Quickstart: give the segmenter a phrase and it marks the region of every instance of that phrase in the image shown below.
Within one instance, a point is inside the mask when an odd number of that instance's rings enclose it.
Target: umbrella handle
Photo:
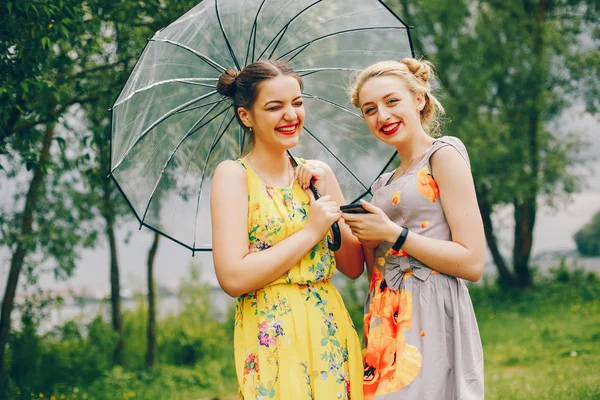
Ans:
[[[341,245],[341,233],[339,227],[338,222],[334,222],[331,227],[331,231],[333,236],[333,243],[328,237],[328,248],[332,251],[338,251]],[[322,196],[318,192],[316,188],[311,183],[310,188],[313,193],[316,201]]]

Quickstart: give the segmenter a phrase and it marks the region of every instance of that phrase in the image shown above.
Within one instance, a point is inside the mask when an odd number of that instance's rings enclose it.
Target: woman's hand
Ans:
[[[314,165],[310,163],[300,164],[295,168],[295,178],[304,190],[308,189],[312,181],[313,186],[315,187],[320,195],[324,195],[327,194],[326,171],[318,165]]]
[[[398,235],[401,228],[389,219],[385,213],[379,208],[365,201],[361,200],[362,205],[365,210],[369,212],[368,214],[355,214],[343,213],[342,216],[344,220],[350,227],[353,233],[361,242],[366,248],[374,248],[382,241],[387,241],[394,243]]]
[[[327,195],[321,197],[316,201],[311,191],[307,191],[308,195],[311,200],[311,206],[308,215],[307,222],[304,229],[307,229],[313,231],[317,238],[324,238],[332,224],[340,219],[342,214],[336,202],[331,200],[331,196]]]

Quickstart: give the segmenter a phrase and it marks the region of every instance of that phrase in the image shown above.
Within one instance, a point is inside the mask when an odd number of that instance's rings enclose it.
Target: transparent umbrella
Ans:
[[[209,195],[212,173],[221,161],[240,157],[249,141],[235,121],[235,112],[231,101],[217,93],[215,87],[219,74],[229,68],[239,69],[259,59],[282,59],[288,61],[305,82],[303,94],[307,118],[294,154],[307,159],[321,159],[330,165],[339,181],[346,199],[357,199],[369,195],[369,187],[378,176],[387,169],[395,155],[395,151],[373,139],[361,116],[349,102],[348,89],[354,74],[368,65],[381,60],[396,60],[413,55],[408,26],[380,0],[204,0],[150,39],[120,94],[112,108],[111,175],[141,224],[159,232],[193,251],[211,250]]]

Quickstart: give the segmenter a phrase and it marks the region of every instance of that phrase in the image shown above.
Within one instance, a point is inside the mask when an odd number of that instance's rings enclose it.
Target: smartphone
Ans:
[[[344,213],[358,214],[359,213],[369,213],[368,211],[364,209],[360,203],[353,203],[355,204],[344,205],[340,206],[340,210]]]

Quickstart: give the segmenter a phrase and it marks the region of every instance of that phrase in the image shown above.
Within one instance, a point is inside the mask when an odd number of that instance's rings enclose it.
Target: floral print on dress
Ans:
[[[417,177],[416,184],[417,188],[421,195],[435,203],[440,194],[439,189],[427,165],[426,165],[417,172]]]
[[[247,356],[244,362],[243,379],[246,383],[247,377],[251,377],[259,374],[259,369],[258,358],[256,354],[251,352],[248,352]]]
[[[255,400],[319,399],[362,400],[362,360],[359,340],[341,297],[330,281],[336,269],[334,254],[327,247],[328,234],[306,253],[298,263],[266,286],[238,297],[235,318],[235,357],[240,399]],[[283,188],[269,187],[259,180],[250,167],[241,162],[247,168],[248,188],[248,246],[250,253],[267,250],[304,227],[310,207],[308,196],[297,183]],[[302,386],[296,387],[298,381]]]
[[[391,201],[393,205],[398,205],[400,202],[400,198],[401,194],[400,191],[397,191],[393,193]]]
[[[365,399],[371,399],[376,395],[383,395],[395,392],[411,383],[418,374],[422,364],[422,357],[418,350],[415,346],[406,343],[406,337],[403,332],[412,327],[412,294],[407,290],[392,291],[387,285],[383,275],[378,269],[374,269],[370,290],[372,297],[368,314],[365,318],[364,333],[369,342],[364,355],[364,391]]]
[[[259,325],[258,339],[261,346],[269,347],[274,348],[277,344],[277,338],[283,338],[284,334],[281,322],[273,321],[269,323],[265,321]]]

